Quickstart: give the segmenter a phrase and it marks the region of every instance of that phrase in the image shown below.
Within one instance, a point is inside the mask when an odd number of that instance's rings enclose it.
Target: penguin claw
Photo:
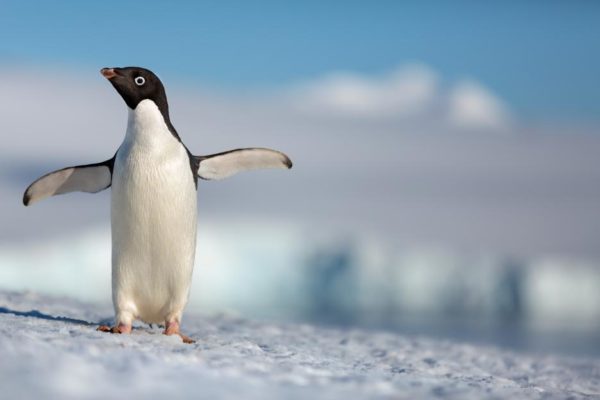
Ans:
[[[183,334],[179,333],[178,335],[180,336],[183,342],[184,343],[188,344],[192,344],[196,342],[196,341],[187,336]]]
[[[95,330],[98,331],[108,333],[118,334],[131,333],[131,327],[128,327],[124,325],[115,326],[111,327],[106,325],[101,325]]]
[[[109,326],[105,325],[101,325],[97,327],[96,331],[104,332],[108,333],[112,333],[112,328]]]

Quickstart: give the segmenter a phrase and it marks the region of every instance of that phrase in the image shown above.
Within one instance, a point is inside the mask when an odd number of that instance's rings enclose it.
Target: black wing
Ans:
[[[240,172],[259,169],[274,168],[290,169],[292,166],[292,162],[284,153],[274,150],[263,148],[242,148],[205,156],[195,156],[198,166],[197,174],[201,179],[208,180],[219,180],[236,174]]]
[[[103,190],[111,186],[114,161],[115,157],[100,163],[83,165],[64,168],[47,174],[39,178],[30,185],[26,190],[23,197],[23,204],[27,206],[45,198],[56,195],[77,191],[95,193]]]

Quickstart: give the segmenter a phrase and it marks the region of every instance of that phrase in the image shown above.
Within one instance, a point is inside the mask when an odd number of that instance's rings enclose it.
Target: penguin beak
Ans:
[[[115,68],[102,68],[100,71],[100,72],[105,78],[109,80],[117,76],[117,74],[114,69]]]

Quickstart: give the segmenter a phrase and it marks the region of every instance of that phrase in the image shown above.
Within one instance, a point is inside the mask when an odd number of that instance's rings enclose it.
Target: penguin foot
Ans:
[[[132,328],[131,325],[118,324],[120,325],[111,327],[106,325],[101,325],[95,330],[108,333],[119,334],[127,334],[131,333]]]
[[[175,321],[176,322],[167,322],[166,328],[163,333],[164,334],[169,336],[172,335],[176,335],[180,336],[180,337],[184,343],[189,344],[195,343],[195,340],[194,340],[180,332],[179,323]]]

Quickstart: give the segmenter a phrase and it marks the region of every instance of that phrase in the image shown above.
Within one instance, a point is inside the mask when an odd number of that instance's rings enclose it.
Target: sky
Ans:
[[[600,115],[600,54],[597,50],[600,42],[600,3],[592,1],[502,2],[360,2],[356,1],[254,2],[231,1],[211,2],[126,2],[110,0],[99,2],[58,1],[40,2],[4,0],[0,17],[0,65],[87,71],[115,65],[142,65],[183,84],[191,83],[239,92],[255,88],[273,88],[312,80],[334,71],[345,71],[367,75],[385,74],[406,63],[422,63],[439,72],[442,80],[471,79],[482,82],[522,119],[586,124],[598,122]]]

